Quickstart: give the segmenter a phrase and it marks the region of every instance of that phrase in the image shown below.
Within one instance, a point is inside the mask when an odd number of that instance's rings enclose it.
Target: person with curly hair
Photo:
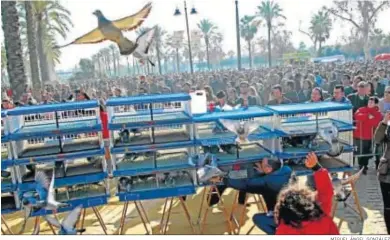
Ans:
[[[274,212],[274,219],[277,225],[276,235],[338,235],[339,231],[332,219],[331,214],[333,195],[333,187],[329,176],[329,172],[318,163],[318,159],[315,153],[309,153],[305,162],[306,167],[312,169],[314,172],[314,179],[317,191],[312,190],[306,186],[303,187],[298,185],[298,183],[291,183],[279,193],[278,200]]]

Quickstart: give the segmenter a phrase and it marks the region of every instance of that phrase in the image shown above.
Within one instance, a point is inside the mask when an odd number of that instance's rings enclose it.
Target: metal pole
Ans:
[[[189,25],[188,21],[187,8],[186,1],[184,1],[185,16],[186,20],[187,35],[188,41],[189,55],[190,65],[191,73],[193,73],[193,68],[192,55],[191,46],[189,30]]]
[[[240,39],[240,32],[239,19],[238,4],[238,0],[235,0],[236,14],[236,28],[237,46],[237,64],[238,70],[241,70],[241,56]]]

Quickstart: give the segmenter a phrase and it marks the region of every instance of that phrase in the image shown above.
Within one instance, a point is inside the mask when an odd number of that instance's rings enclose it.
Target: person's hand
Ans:
[[[373,115],[369,114],[368,117],[369,119],[373,119],[375,117]]]
[[[214,184],[222,182],[222,177],[214,177],[209,180],[209,181]]]
[[[318,159],[315,153],[311,152],[307,155],[305,162],[305,166],[310,169],[314,167],[318,164]]]
[[[256,162],[255,165],[254,169],[261,173],[263,173],[262,166],[261,168],[261,163],[260,162]]]
[[[390,120],[390,112],[386,112],[385,116],[384,117],[382,122],[385,124],[387,124]]]

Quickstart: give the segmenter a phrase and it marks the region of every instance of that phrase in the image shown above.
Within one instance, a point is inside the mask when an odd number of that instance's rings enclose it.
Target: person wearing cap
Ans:
[[[275,234],[276,228],[277,226],[274,220],[273,211],[277,202],[277,198],[279,193],[289,182],[293,170],[288,166],[284,165],[280,159],[276,158],[265,158],[246,169],[248,177],[244,179],[235,179],[227,177],[221,178],[213,178],[212,181],[216,183],[223,182],[225,186],[244,192],[255,194],[261,194],[266,204],[268,212],[266,213],[258,213],[253,216],[253,220],[254,224],[267,234],[271,235]],[[218,195],[212,195],[211,200],[212,202],[214,198],[218,198]]]
[[[349,95],[347,97],[350,101],[353,107],[353,113],[355,113],[359,108],[367,106],[369,98],[366,93],[366,85],[367,83],[363,81],[359,82],[357,86],[358,86],[357,92]]]

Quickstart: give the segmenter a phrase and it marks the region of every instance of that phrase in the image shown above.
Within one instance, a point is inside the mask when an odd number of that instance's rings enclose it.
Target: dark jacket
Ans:
[[[376,143],[378,144],[382,144],[384,145],[384,149],[378,168],[378,180],[382,182],[390,184],[390,138],[389,133],[390,129],[387,125],[382,122],[378,125],[374,137]]]
[[[331,98],[328,98],[324,101],[329,102],[334,102],[343,103],[347,103],[351,104],[350,100],[348,98],[344,97],[340,100],[342,101],[338,101],[333,97],[329,97]]]
[[[283,166],[282,168],[270,174],[246,179],[235,179],[225,178],[224,182],[226,186],[242,191],[254,194],[262,194],[268,210],[273,211],[276,204],[277,197],[282,188],[287,185],[291,176],[292,170],[289,166]]]
[[[353,107],[353,113],[355,113],[359,108],[367,106],[369,98],[370,97],[366,96],[362,99],[361,100],[358,94],[359,93],[355,93],[348,95],[347,99],[348,98],[350,100]]]
[[[270,100],[268,103],[268,105],[277,105],[284,104],[288,104],[292,103],[292,101],[284,97],[283,98],[283,99],[281,103],[279,104],[276,99]]]
[[[311,97],[311,91],[313,90],[308,90],[306,95],[304,91],[305,90],[300,90],[298,93],[298,101],[299,103],[303,103],[309,101]]]

